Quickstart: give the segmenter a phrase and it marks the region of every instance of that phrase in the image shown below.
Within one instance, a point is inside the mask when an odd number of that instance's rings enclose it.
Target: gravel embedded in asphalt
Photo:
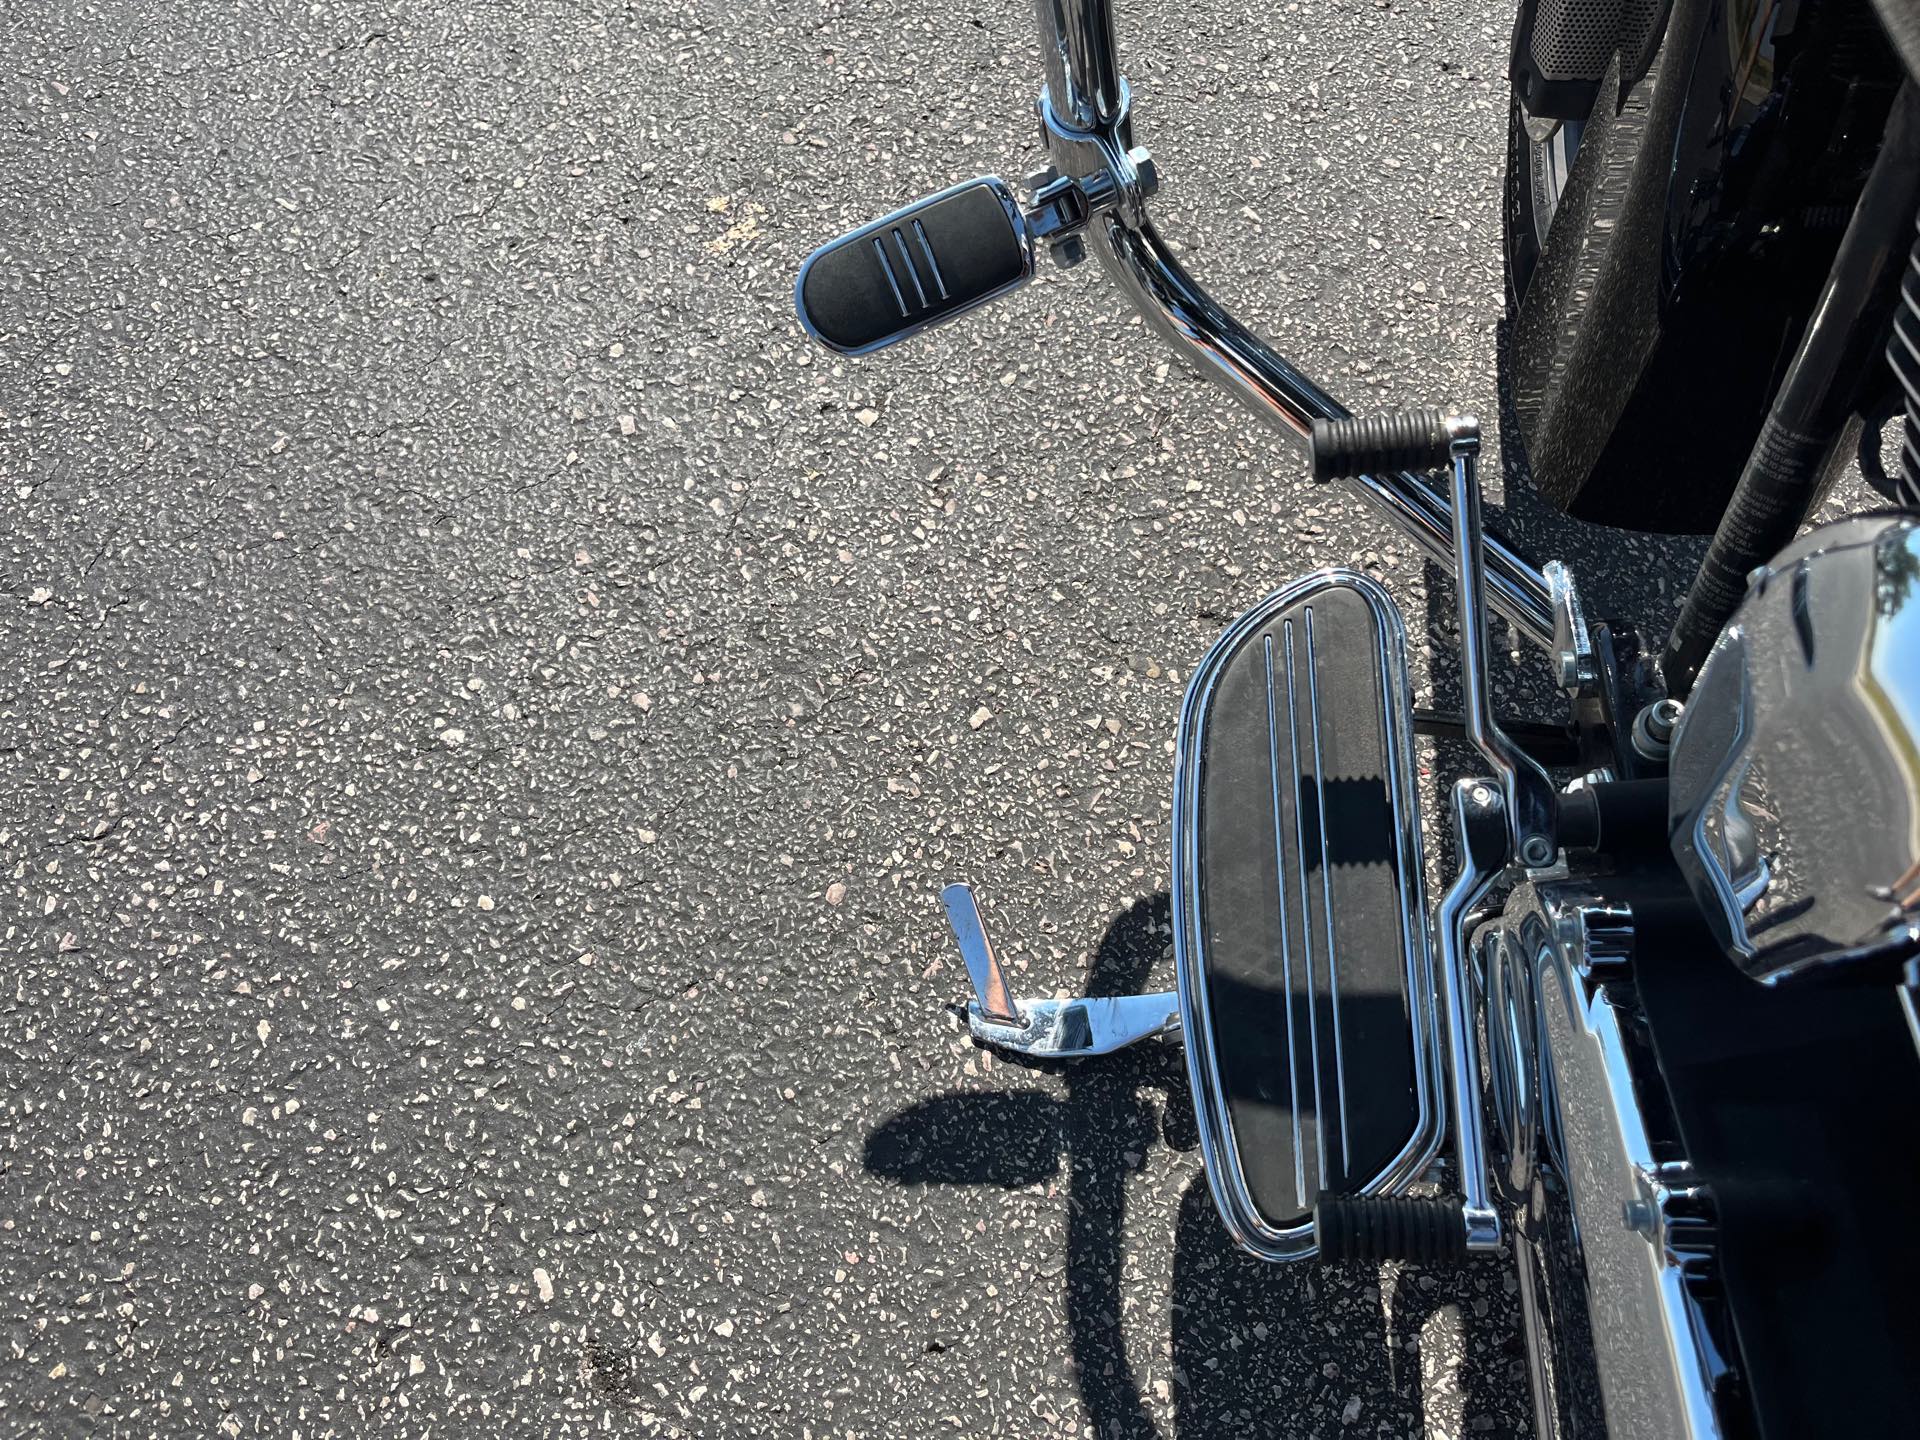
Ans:
[[[798,262],[830,233],[967,174],[1033,168],[1034,44],[1027,7],[871,3],[430,7],[28,2],[0,21],[10,72],[0,239],[0,928],[14,963],[0,1008],[0,1269],[8,1314],[0,1402],[21,1433],[297,1435],[1294,1436],[1522,1433],[1529,1411],[1511,1274],[1497,1263],[1455,1273],[1265,1268],[1232,1252],[1209,1207],[1178,1056],[1151,1049],[1054,1075],[975,1052],[949,1010],[966,985],[936,900],[942,881],[974,880],[1021,985],[1038,994],[1166,982],[1170,737],[1185,675],[1236,611],[1295,573],[1349,561],[1388,581],[1421,631],[1431,577],[1414,550],[1164,353],[1088,266],[882,358],[840,362],[806,344],[790,311]],[[1353,405],[1468,400],[1492,415],[1507,9],[1494,4],[1199,4],[1123,16],[1140,136],[1160,159],[1163,222],[1198,273]],[[1543,553],[1607,553],[1531,508],[1515,518]],[[1659,544],[1635,539],[1631,565],[1669,612],[1683,581],[1651,575]]]

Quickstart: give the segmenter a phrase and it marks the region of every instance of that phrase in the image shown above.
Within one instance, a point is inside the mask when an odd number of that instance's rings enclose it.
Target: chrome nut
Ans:
[[[1137,189],[1141,199],[1150,198],[1158,192],[1159,186],[1157,167],[1151,154],[1145,147],[1134,147],[1126,153],[1135,170],[1137,179]]]
[[[1022,180],[1022,187],[1030,195],[1036,195],[1061,178],[1058,168],[1050,164],[1027,173]]]

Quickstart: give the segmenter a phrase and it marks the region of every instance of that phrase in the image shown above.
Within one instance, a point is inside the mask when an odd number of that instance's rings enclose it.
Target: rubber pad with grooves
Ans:
[[[1352,1193],[1387,1167],[1416,1134],[1418,1101],[1406,968],[1405,915],[1389,777],[1381,637],[1368,602],[1350,588],[1328,587],[1286,608],[1244,639],[1224,663],[1204,713],[1195,852],[1205,982],[1222,1090],[1248,1192],[1264,1221],[1279,1228],[1304,1223],[1319,1192]]]

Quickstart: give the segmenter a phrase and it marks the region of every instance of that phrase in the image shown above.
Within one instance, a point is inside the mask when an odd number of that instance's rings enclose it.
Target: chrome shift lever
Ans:
[[[1488,677],[1485,554],[1481,491],[1476,474],[1480,443],[1479,421],[1470,415],[1446,419],[1451,476],[1451,501],[1460,629],[1462,705],[1466,735],[1486,759],[1502,791],[1513,854],[1529,868],[1544,868],[1554,860],[1557,793],[1545,769],[1507,737],[1494,717]]]
[[[989,938],[971,887],[963,883],[955,883],[942,888],[942,901],[969,975],[976,999],[970,1009],[977,1011],[982,1021],[991,1024],[1018,1025],[1022,1023]]]
[[[1471,416],[1444,416],[1437,410],[1412,410],[1365,418],[1315,422],[1311,429],[1311,456],[1315,478],[1327,479],[1395,465],[1451,471],[1452,544],[1459,614],[1463,712],[1465,733],[1493,770],[1492,778],[1459,780],[1450,795],[1461,870],[1434,915],[1435,941],[1440,952],[1455,1143],[1461,1169],[1463,1245],[1468,1252],[1492,1250],[1500,1244],[1502,1223],[1491,1203],[1480,1091],[1480,1060],[1466,955],[1468,916],[1514,859],[1538,869],[1554,860],[1558,795],[1543,767],[1513,743],[1493,717],[1488,675],[1485,549],[1477,468],[1480,445],[1479,423]]]

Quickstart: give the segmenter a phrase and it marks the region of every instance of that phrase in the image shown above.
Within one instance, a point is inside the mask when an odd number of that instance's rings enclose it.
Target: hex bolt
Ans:
[[[1022,186],[1030,194],[1037,194],[1060,178],[1060,173],[1055,165],[1049,164],[1031,171],[1023,177]]]
[[[1682,712],[1681,703],[1668,697],[1657,702],[1652,706],[1648,722],[1649,733],[1658,740],[1670,742]]]
[[[1143,198],[1150,198],[1158,193],[1159,185],[1156,165],[1150,152],[1144,147],[1134,147],[1127,152],[1127,158],[1135,168],[1139,195]]]
[[[1526,837],[1521,848],[1521,858],[1524,864],[1530,868],[1537,869],[1544,868],[1553,862],[1556,848],[1546,836],[1536,834]]]

